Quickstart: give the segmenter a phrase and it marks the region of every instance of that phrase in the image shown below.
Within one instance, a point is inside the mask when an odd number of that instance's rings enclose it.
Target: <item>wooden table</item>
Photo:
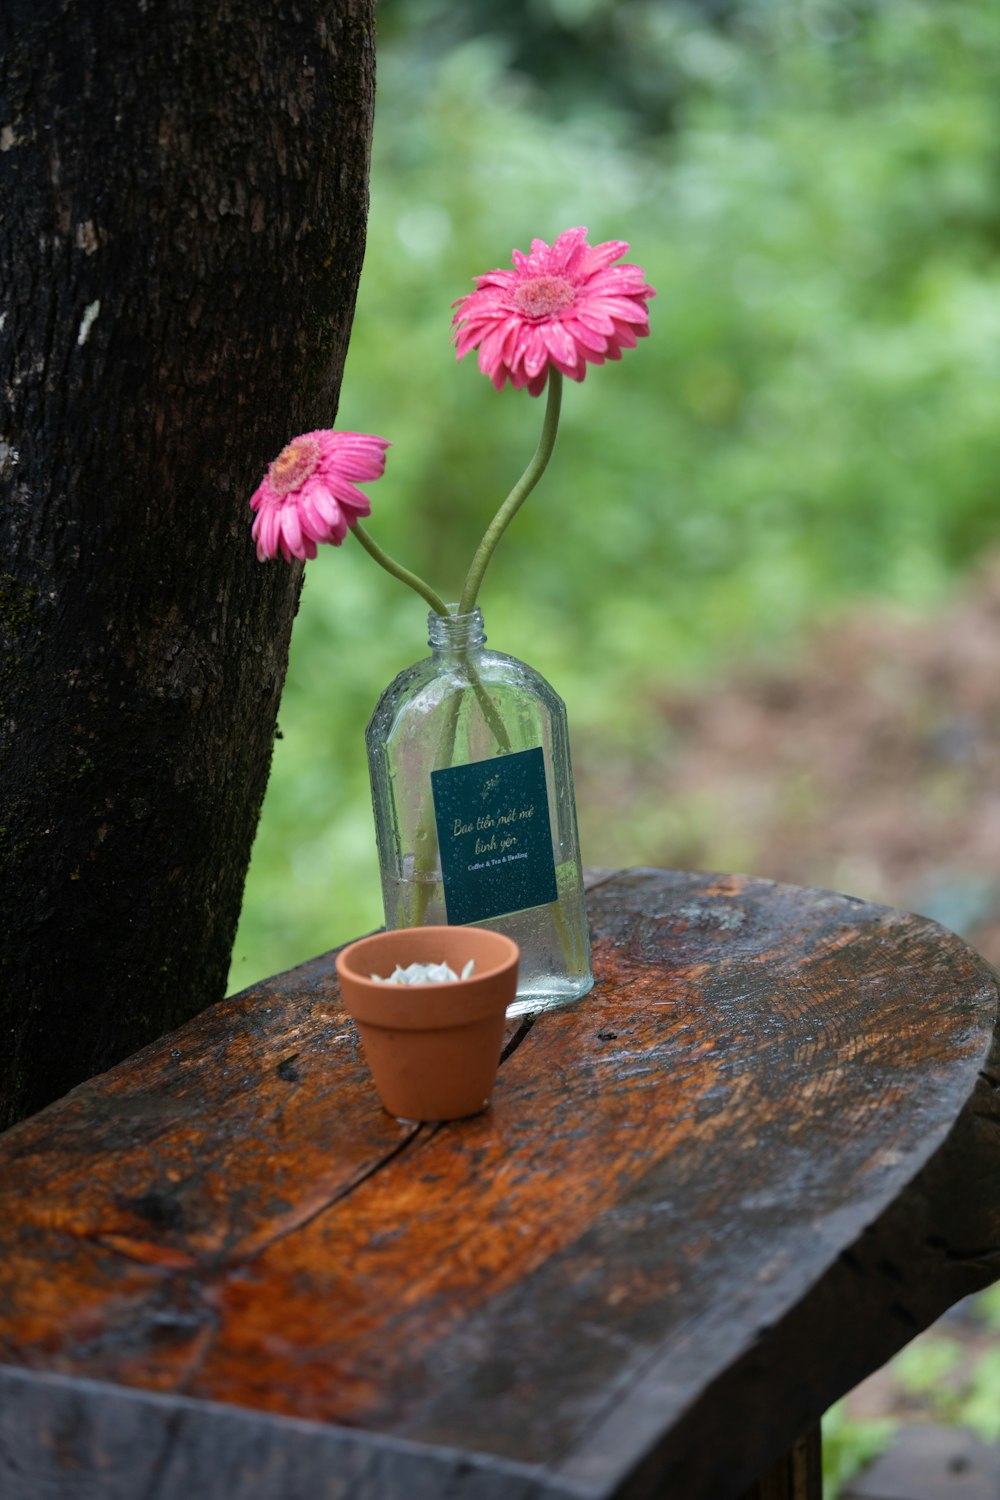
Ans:
[[[445,1126],[405,1126],[381,1112],[339,1004],[330,954],[228,1000],[0,1138],[0,1495],[6,1500],[546,1500],[556,1497],[695,1500],[815,1493],[815,1449],[795,1443],[833,1402],[955,1301],[1000,1275],[1000,1067],[997,1052],[997,975],[959,940],[929,921],[838,895],[733,877],[642,870],[605,876],[589,894],[597,987],[576,1006],[513,1023],[493,1107],[484,1116]]]

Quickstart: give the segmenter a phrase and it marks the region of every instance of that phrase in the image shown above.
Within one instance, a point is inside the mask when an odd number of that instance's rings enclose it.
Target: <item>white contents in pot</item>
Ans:
[[[384,984],[414,985],[444,982],[455,982],[467,979],[472,975],[475,967],[474,960],[469,960],[464,966],[460,975],[456,974],[447,963],[436,964],[430,963],[425,964],[413,963],[405,968],[397,965],[393,974],[387,978],[374,974],[369,975],[372,980]]]

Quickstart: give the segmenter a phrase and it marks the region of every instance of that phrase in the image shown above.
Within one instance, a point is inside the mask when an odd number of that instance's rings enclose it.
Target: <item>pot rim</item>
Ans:
[[[472,1025],[505,1008],[515,997],[520,954],[518,944],[505,935],[488,929],[476,929],[478,943],[485,936],[500,958],[488,967],[479,968],[469,978],[411,986],[388,984],[371,979],[371,971],[378,972],[378,953],[390,937],[395,950],[419,933],[414,959],[439,961],[450,956],[455,969],[455,945],[469,928],[453,926],[430,926],[376,933],[349,944],[335,956],[342,1005],[357,1023],[385,1030],[431,1030]],[[446,934],[450,953],[443,952],[442,934]]]

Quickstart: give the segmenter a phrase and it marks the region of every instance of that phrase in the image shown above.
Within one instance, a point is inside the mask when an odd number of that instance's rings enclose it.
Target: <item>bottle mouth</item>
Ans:
[[[432,649],[465,649],[483,644],[486,639],[481,611],[478,606],[462,615],[453,612],[458,608],[457,604],[449,604],[450,613],[443,616],[432,610],[428,616],[428,643]]]

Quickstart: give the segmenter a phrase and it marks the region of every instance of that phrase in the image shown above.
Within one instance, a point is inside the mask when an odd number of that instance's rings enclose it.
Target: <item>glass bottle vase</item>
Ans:
[[[402,672],[381,696],[367,728],[366,738],[386,924],[390,928],[440,923],[493,927],[514,939],[522,949],[517,997],[507,1014],[546,1009],[583,996],[593,983],[565,706],[539,673],[512,657],[488,650],[479,608],[465,615],[429,615],[430,656]]]

